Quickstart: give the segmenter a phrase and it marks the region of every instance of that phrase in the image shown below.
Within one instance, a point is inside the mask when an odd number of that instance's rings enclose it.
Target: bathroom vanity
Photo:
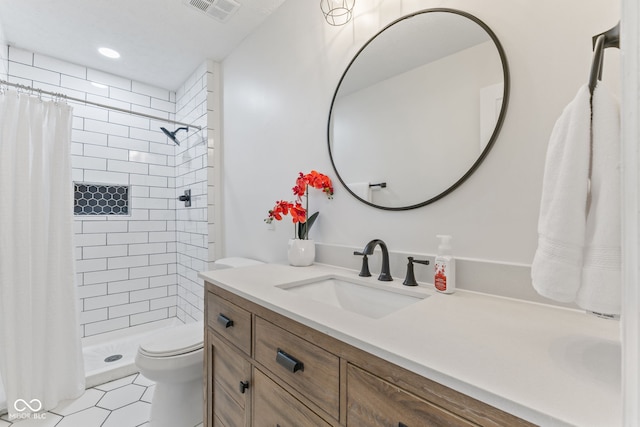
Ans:
[[[382,284],[374,278],[360,279],[354,271],[319,265],[304,268],[268,264],[250,267],[207,272],[200,275],[206,282],[205,362],[206,426],[414,426],[447,425],[455,426],[580,425],[620,425],[620,354],[617,323],[589,316],[577,311],[461,291],[451,295],[436,294],[427,287],[406,290],[399,280]],[[358,301],[373,307],[396,297],[382,298],[356,292],[354,306],[337,307],[319,286],[336,281],[347,288],[352,285],[383,289],[413,299],[379,312],[358,312]]]

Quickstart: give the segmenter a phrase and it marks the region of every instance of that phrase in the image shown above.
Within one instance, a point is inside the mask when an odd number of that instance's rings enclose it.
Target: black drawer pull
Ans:
[[[233,320],[229,319],[229,318],[222,314],[219,314],[218,319],[217,317],[218,323],[219,323],[226,328],[232,327],[234,324]]]
[[[304,364],[290,355],[278,348],[276,358],[276,362],[291,372],[294,373],[298,371],[304,371]]]
[[[241,394],[244,394],[245,392],[249,387],[249,382],[247,381],[240,381],[239,386],[239,390]]]
[[[407,425],[401,422],[399,422],[398,425],[398,427],[408,427]]]

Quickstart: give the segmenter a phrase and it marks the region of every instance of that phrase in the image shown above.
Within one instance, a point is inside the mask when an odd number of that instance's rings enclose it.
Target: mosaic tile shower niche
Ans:
[[[81,183],[74,183],[74,215],[129,215],[129,186]]]

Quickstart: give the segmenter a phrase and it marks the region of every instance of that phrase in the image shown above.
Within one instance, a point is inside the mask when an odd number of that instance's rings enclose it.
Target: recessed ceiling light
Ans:
[[[116,59],[120,57],[120,54],[116,51],[112,49],[104,47],[102,47],[98,49],[99,53],[107,57],[112,59]]]

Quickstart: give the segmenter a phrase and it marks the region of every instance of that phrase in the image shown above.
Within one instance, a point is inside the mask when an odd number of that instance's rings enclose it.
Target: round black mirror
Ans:
[[[424,10],[402,17],[383,28],[362,47],[348,65],[339,82],[332,100],[328,125],[328,143],[332,163],[339,180],[352,195],[368,205],[387,210],[404,210],[420,207],[440,199],[462,184],[479,166],[496,140],[506,114],[509,92],[509,73],[505,53],[497,38],[488,26],[474,16],[458,10],[440,8]]]

